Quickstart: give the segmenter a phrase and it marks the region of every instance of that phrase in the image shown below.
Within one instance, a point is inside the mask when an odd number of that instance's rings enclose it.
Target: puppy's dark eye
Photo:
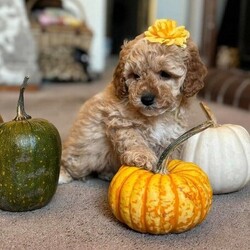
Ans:
[[[168,72],[164,71],[160,71],[159,74],[161,78],[166,79],[170,79],[171,77],[171,76]]]
[[[129,78],[136,80],[137,80],[141,77],[139,75],[135,73],[131,73],[130,75],[129,73]]]

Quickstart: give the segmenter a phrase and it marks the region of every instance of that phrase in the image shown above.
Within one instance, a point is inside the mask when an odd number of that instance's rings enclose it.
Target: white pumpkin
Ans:
[[[211,111],[205,106],[207,112],[209,112],[209,117],[212,117],[214,121],[213,127],[208,128],[204,131],[189,138],[184,145],[181,156],[182,161],[193,162],[200,166],[207,174],[212,186],[214,194],[219,194],[237,191],[244,187],[250,181],[250,136],[246,129],[238,125],[228,124],[220,125],[215,122],[215,118],[211,115]]]

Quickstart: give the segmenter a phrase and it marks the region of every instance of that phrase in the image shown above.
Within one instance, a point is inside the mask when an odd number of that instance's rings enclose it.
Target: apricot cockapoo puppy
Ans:
[[[74,179],[83,179],[94,171],[102,178],[109,180],[117,171],[121,165],[138,166],[151,170],[155,169],[159,156],[170,143],[187,130],[187,117],[190,102],[197,93],[204,85],[203,80],[206,74],[206,69],[200,58],[198,49],[189,37],[189,33],[185,30],[183,26],[175,27],[176,22],[169,20],[158,20],[155,25],[150,27],[148,31],[140,35],[133,40],[125,43],[120,53],[118,64],[114,72],[113,79],[102,92],[96,95],[84,103],[63,147],[61,170],[59,183],[66,183]],[[173,35],[173,28],[176,35]],[[170,30],[168,35],[168,27]]]

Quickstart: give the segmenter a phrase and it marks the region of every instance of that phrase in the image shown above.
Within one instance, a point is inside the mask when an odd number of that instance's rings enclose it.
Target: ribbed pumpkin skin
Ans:
[[[161,234],[165,234],[170,232],[175,233],[183,232],[191,229],[203,221],[208,213],[212,203],[212,190],[208,179],[205,173],[195,164],[183,162],[178,160],[172,160],[168,165],[169,174],[156,174],[138,167],[134,167],[122,166],[111,182],[109,189],[109,204],[114,215],[117,219],[131,228],[142,233]]]
[[[54,125],[43,119],[29,119],[22,121],[12,121],[0,124],[0,205],[0,209],[11,211],[25,211],[40,208],[46,205],[51,199],[56,191],[59,176],[61,151],[61,140],[58,132]]]
[[[198,165],[207,173],[213,189],[214,194],[219,194],[237,191],[244,187],[250,180],[250,137],[247,131],[242,126],[230,124],[224,124],[224,125],[213,127],[193,136],[186,141],[183,149],[181,159],[184,161],[188,161],[193,162]]]

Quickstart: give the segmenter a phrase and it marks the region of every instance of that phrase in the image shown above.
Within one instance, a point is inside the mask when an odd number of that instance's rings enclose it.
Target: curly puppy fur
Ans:
[[[65,183],[75,179],[83,179],[92,172],[98,173],[101,178],[110,179],[122,164],[140,166],[150,170],[155,168],[158,157],[169,144],[187,129],[187,113],[191,99],[204,85],[203,80],[207,71],[199,56],[198,50],[194,43],[189,38],[186,49],[175,45],[167,46],[157,43],[149,43],[142,34],[133,40],[125,43],[122,48],[117,66],[114,72],[113,79],[103,92],[96,95],[84,103],[72,128],[70,133],[63,146],[62,162],[59,183]]]

